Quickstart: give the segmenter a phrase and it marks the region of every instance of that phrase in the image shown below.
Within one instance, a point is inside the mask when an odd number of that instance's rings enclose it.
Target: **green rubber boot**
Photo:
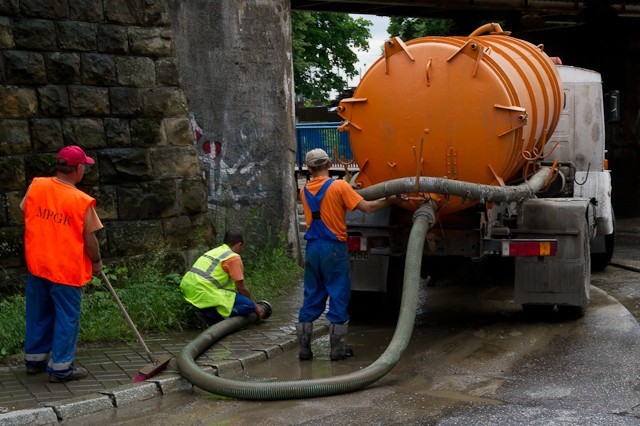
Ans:
[[[330,342],[331,346],[330,359],[333,361],[345,359],[353,356],[353,352],[351,348],[346,347],[346,337],[348,329],[348,324],[335,324],[331,323],[329,327],[330,333]]]
[[[313,354],[311,350],[311,343],[313,327],[313,323],[296,323],[296,329],[300,348],[299,353],[299,360],[308,360],[312,358]]]

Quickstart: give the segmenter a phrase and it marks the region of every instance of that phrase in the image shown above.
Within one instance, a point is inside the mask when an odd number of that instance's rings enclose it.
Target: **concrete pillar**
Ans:
[[[291,29],[290,2],[285,0],[170,0],[169,5],[181,79],[192,117],[203,132],[196,145],[208,185],[208,207],[214,218],[219,240],[225,230],[233,228],[243,230],[250,243],[274,242],[278,233],[284,233],[290,246],[297,254],[299,250],[295,204],[296,200],[294,176],[295,150],[293,73],[291,57]]]

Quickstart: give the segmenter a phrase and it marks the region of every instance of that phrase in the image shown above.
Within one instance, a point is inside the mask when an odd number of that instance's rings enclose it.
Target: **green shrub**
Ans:
[[[139,332],[143,335],[154,332],[163,332],[190,327],[194,308],[184,300],[179,285],[183,272],[166,274],[163,270],[163,255],[159,254],[150,261],[106,266],[104,271]],[[79,338],[80,343],[126,340],[131,341],[135,338],[112,295],[100,278],[96,277],[83,289]],[[302,274],[301,267],[286,253],[284,237],[280,237],[280,247],[271,247],[255,251],[252,260],[245,260],[245,277],[254,298],[270,300],[285,292],[299,281]],[[25,296],[19,295],[0,300],[0,360],[22,352],[25,329]]]

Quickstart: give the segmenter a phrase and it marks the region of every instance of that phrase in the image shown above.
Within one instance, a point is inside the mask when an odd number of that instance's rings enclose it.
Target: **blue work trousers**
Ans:
[[[327,298],[329,298],[329,309],[326,316],[331,323],[342,324],[349,320],[348,307],[351,292],[350,283],[350,273],[347,243],[335,240],[308,240],[306,248],[304,278],[304,296],[303,305],[299,313],[299,322],[314,322],[325,310]]]
[[[251,299],[239,293],[236,293],[233,307],[230,316],[248,315],[255,311],[256,305]],[[214,324],[225,319],[217,311],[216,307],[204,308],[199,310],[205,317],[208,324]]]
[[[35,366],[48,360],[47,371],[58,376],[64,376],[74,369],[73,364],[78,338],[82,292],[80,287],[58,284],[31,274],[27,272],[26,293],[26,334],[24,346],[26,366]]]

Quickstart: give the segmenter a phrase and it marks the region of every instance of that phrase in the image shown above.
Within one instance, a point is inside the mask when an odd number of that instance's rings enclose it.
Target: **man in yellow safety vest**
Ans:
[[[184,276],[181,281],[180,287],[186,300],[198,309],[197,315],[208,327],[230,316],[248,315],[255,311],[261,319],[265,317],[265,310],[261,303],[256,304],[253,300],[244,279],[243,270],[243,264],[240,255],[244,248],[244,239],[241,233],[228,231],[225,235],[223,244],[205,253],[198,259]]]

